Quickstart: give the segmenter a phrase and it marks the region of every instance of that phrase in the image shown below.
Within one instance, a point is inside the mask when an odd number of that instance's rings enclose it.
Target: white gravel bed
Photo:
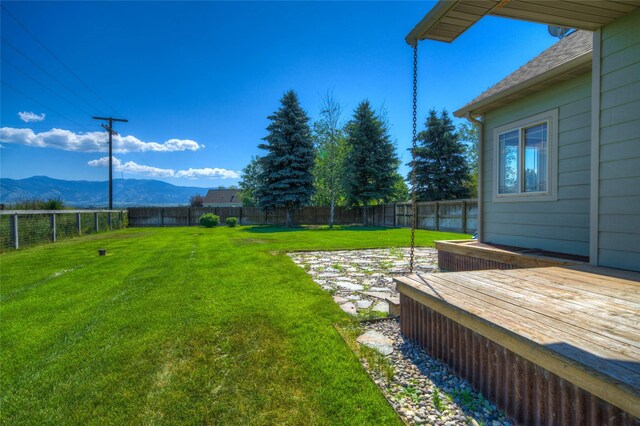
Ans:
[[[471,389],[470,385],[450,371],[446,365],[428,355],[422,348],[403,337],[400,332],[399,322],[396,318],[383,321],[362,324],[366,332],[374,331],[378,332],[390,340],[393,351],[384,356],[393,370],[393,376],[389,381],[380,370],[373,370],[363,361],[365,367],[390,403],[405,421],[410,424],[426,424],[442,426],[465,425],[479,425],[504,426],[511,425],[500,410],[493,404]]]

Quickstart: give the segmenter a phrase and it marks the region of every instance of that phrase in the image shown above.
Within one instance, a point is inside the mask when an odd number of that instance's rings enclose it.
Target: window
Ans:
[[[495,158],[494,179],[495,184],[494,201],[547,201],[556,199],[555,176],[555,166],[557,147],[555,133],[557,126],[557,109],[549,112],[541,114],[500,127],[495,130]]]

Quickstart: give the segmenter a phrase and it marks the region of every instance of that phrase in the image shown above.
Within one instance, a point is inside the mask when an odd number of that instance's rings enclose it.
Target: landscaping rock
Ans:
[[[365,309],[370,307],[371,306],[373,302],[369,300],[358,300],[356,303],[357,308],[361,309]]]
[[[357,313],[364,317],[378,318],[380,313],[389,313],[396,316],[398,312],[379,303],[391,298],[393,300],[398,297],[393,280],[393,276],[406,274],[408,270],[409,248],[395,248],[393,249],[358,250],[347,251],[290,253],[290,257],[299,265],[324,289],[340,299],[334,299],[340,306],[348,301],[353,302]],[[416,248],[416,259],[415,272],[421,272],[437,270],[437,252],[430,248]]]
[[[381,335],[391,341],[393,351],[385,357],[393,371],[393,376],[388,376],[388,367],[372,369],[363,359],[362,363],[391,404],[407,424],[420,424],[424,422],[434,425],[449,426],[470,425],[468,424],[502,425],[509,424],[503,413],[496,409],[495,405],[488,402],[480,395],[472,391],[468,383],[454,375],[444,364],[428,355],[422,348],[403,337],[400,332],[399,322],[396,318],[389,320],[362,324],[366,331],[357,341],[365,340],[365,336],[375,336],[379,340]],[[434,398],[436,389],[440,399],[439,408],[435,407]],[[453,396],[464,392],[465,398],[454,400]]]
[[[387,337],[383,334],[379,332],[375,331],[367,331],[362,335],[357,338],[358,343],[371,348],[379,352],[384,355],[390,355],[393,351],[393,344],[392,340]]]
[[[382,301],[377,303],[373,306],[372,310],[376,312],[387,313],[388,315],[389,311],[389,303],[385,301]]]
[[[355,305],[351,302],[347,302],[340,305],[340,308],[347,313],[351,315],[356,316],[357,314],[357,310]]]
[[[383,292],[379,291],[367,291],[369,292],[364,292],[365,295],[379,299],[385,299],[389,297],[390,297],[391,294],[390,291]]]
[[[348,282],[344,281],[339,281],[334,284],[338,287],[347,290],[358,291],[363,290],[364,287],[361,285]]]

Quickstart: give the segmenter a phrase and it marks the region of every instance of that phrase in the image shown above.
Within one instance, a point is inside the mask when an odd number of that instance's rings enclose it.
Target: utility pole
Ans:
[[[113,210],[113,196],[112,167],[112,134],[118,135],[118,133],[113,130],[113,122],[128,122],[128,119],[123,119],[108,117],[95,117],[94,115],[93,119],[107,121],[109,125],[101,124],[101,126],[108,132],[109,136],[109,142],[108,140],[109,148],[109,210]]]

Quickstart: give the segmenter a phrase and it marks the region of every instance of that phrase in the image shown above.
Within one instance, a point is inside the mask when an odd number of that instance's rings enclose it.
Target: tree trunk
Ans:
[[[286,226],[288,227],[292,227],[293,225],[293,211],[292,213],[293,208],[291,207],[287,207],[286,218]]]
[[[335,196],[333,191],[332,189],[331,195],[330,214],[330,216],[329,229],[333,229],[334,221],[335,198]]]

